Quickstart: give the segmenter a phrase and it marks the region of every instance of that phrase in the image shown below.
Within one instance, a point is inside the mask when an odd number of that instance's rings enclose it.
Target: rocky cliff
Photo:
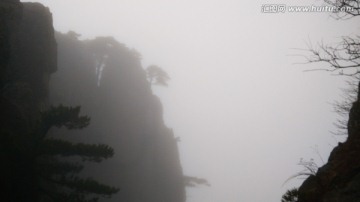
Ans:
[[[22,4],[16,0],[2,0],[0,3],[0,112],[0,119],[1,123],[0,132],[0,144],[2,164],[0,174],[1,188],[1,201],[36,201],[35,191],[36,187],[32,186],[35,180],[32,171],[29,167],[28,157],[32,152],[32,139],[31,132],[39,117],[39,112],[46,106],[48,95],[49,78],[50,74],[56,70],[56,44],[54,36],[54,30],[52,26],[52,16],[48,9],[39,4],[33,3],[28,3]]]
[[[353,104],[349,114],[348,129],[348,139],[343,143],[339,143],[338,146],[333,149],[327,163],[319,169],[317,173],[307,178],[299,189],[299,202],[360,202],[360,97],[358,94],[358,99]]]
[[[1,120],[0,135],[0,156],[5,166],[1,166],[0,177],[2,187],[0,201],[37,201],[36,193],[40,191],[34,185],[34,176],[29,155],[33,146],[31,132],[38,121],[41,111],[52,105],[62,104],[72,106],[81,105],[83,114],[89,115],[92,119],[89,127],[80,131],[68,132],[64,130],[53,130],[52,135],[79,142],[108,144],[115,149],[115,156],[110,160],[98,165],[88,163],[84,175],[95,178],[102,182],[119,187],[121,191],[108,201],[145,202],[185,202],[185,194],[183,176],[178,153],[177,142],[171,129],[166,127],[162,119],[162,107],[158,98],[153,95],[140,62],[140,54],[127,48],[109,36],[85,41],[78,40],[77,34],[71,32],[65,35],[59,33],[55,39],[50,10],[38,3],[21,3],[17,0],[0,0],[0,116]]]
[[[95,177],[101,181],[119,187],[121,191],[110,200],[112,201],[137,202],[185,202],[185,195],[182,169],[180,163],[176,139],[171,129],[165,126],[162,117],[162,107],[160,101],[152,92],[151,87],[141,66],[140,55],[135,50],[131,50],[111,37],[101,37],[91,40],[80,41],[76,33],[70,32],[66,34],[57,33],[58,51],[58,70],[51,78],[50,102],[55,105],[62,104],[74,106],[78,105],[82,106],[82,112],[92,118],[90,126],[84,130],[69,134],[66,138],[76,141],[97,142],[108,144],[115,149],[115,156],[111,159],[98,166],[89,164],[86,175]],[[79,138],[86,136],[85,140]]]
[[[0,1],[1,14],[0,27],[0,40],[1,44],[0,51],[1,56],[0,61],[0,81],[1,97],[4,102],[9,102],[20,110],[30,126],[36,119],[36,115],[42,107],[46,104],[48,96],[49,77],[51,73],[55,72],[57,63],[57,51],[52,22],[52,16],[48,8],[36,3],[28,3],[22,4],[16,1]]]

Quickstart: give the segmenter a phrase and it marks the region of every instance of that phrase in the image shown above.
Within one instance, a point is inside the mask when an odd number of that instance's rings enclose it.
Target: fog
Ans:
[[[43,0],[38,1],[49,7],[53,15],[55,29],[61,32],[76,31],[84,39],[100,36],[113,36],[121,42],[141,53],[144,68],[153,64],[160,66],[171,76],[168,88],[155,86],[153,90],[160,98],[164,107],[164,118],[167,126],[173,129],[176,135],[182,139],[179,143],[181,159],[184,174],[208,179],[211,185],[187,189],[187,202],[271,202],[280,201],[281,195],[288,189],[300,184],[302,179],[293,179],[285,184],[285,180],[303,169],[298,164],[300,158],[308,159],[312,158],[320,165],[326,160],[331,150],[343,137],[331,135],[331,131],[337,130],[333,125],[337,117],[333,110],[332,102],[341,99],[341,90],[345,85],[344,78],[324,71],[303,72],[305,70],[326,67],[326,64],[298,64],[306,61],[300,55],[308,54],[300,49],[306,49],[310,43],[315,46],[320,41],[336,43],[342,36],[358,34],[360,29],[356,20],[334,20],[329,12],[261,13],[262,4],[311,5],[320,5],[324,2],[318,0],[288,1],[279,1],[191,0],[174,1],[156,0],[149,1],[141,0],[65,0],[57,1]]]

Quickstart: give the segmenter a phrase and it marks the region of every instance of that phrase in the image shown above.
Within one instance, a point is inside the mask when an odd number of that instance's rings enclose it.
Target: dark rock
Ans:
[[[0,172],[1,192],[1,201],[16,202],[22,202],[24,201],[33,202],[37,201],[37,192],[34,183],[34,175],[31,164],[31,159],[27,157],[33,152],[31,149],[33,136],[31,132],[38,121],[41,109],[46,105],[49,85],[49,76],[56,68],[56,46],[51,14],[48,9],[39,4],[27,3],[22,5],[19,1],[1,0],[0,5],[0,118],[1,123],[0,132],[0,158],[3,160]]]
[[[348,129],[348,138],[344,143],[340,143],[331,153],[327,163],[319,169],[315,176],[310,177],[306,180],[304,182],[299,189],[299,202],[360,202],[360,123],[360,101],[354,102],[349,114]]]

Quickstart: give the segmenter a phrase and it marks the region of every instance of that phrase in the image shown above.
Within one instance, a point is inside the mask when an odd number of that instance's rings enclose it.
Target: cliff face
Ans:
[[[52,16],[48,9],[37,3],[29,3],[21,4],[14,1],[5,1],[0,4],[2,10],[0,23],[1,23],[0,37],[1,43],[1,54],[0,69],[1,73],[0,82],[1,95],[3,100],[10,103],[20,110],[24,118],[27,119],[29,128],[36,119],[37,114],[41,108],[45,105],[48,95],[49,75],[56,70],[56,43],[54,37],[54,30],[52,24]]]
[[[353,104],[349,114],[348,129],[348,139],[343,143],[339,143],[339,145],[333,149],[327,163],[323,167],[319,168],[317,174],[306,179],[299,190],[299,202],[356,202],[360,201],[360,100],[360,96],[358,96],[358,100]]]
[[[105,183],[120,187],[120,192],[108,201],[145,202],[185,202],[185,194],[182,171],[179,159],[177,144],[172,131],[164,125],[162,118],[162,108],[159,99],[153,95],[140,63],[139,54],[110,38],[99,38],[87,41],[79,41],[75,33],[64,35],[58,34],[59,49],[57,49],[52,22],[52,17],[49,9],[37,3],[21,3],[17,0],[0,0],[0,129],[0,156],[3,165],[0,169],[1,201],[16,202],[38,202],[35,173],[33,164],[34,142],[32,132],[39,121],[41,111],[50,104],[81,105],[83,113],[92,117],[91,125],[84,130],[69,132],[61,130],[53,130],[51,135],[63,137],[70,140],[91,143],[105,143],[115,148],[115,157],[98,165],[88,164],[84,174]],[[58,65],[58,70],[50,79],[50,75],[57,70]]]
[[[93,40],[81,41],[77,39],[77,34],[73,32],[66,34],[57,34],[58,50],[58,71],[52,76],[50,100],[53,105],[61,104],[73,106],[81,104],[83,113],[91,117],[91,125],[83,130],[69,133],[64,137],[75,141],[84,141],[90,143],[99,142],[107,144],[115,149],[115,156],[98,166],[89,164],[84,175],[93,176],[102,182],[116,186],[120,188],[120,192],[109,201],[140,202],[185,202],[185,194],[182,170],[180,163],[176,139],[172,131],[164,125],[162,118],[162,107],[158,98],[152,94],[151,87],[141,66],[139,53],[126,47],[110,37],[100,37]],[[79,137],[86,137],[85,141]]]
[[[54,37],[54,31],[52,25],[52,16],[48,9],[39,4],[31,3],[22,4],[16,0],[6,0],[0,1],[0,112],[0,119],[1,123],[0,132],[0,146],[1,150],[0,157],[3,161],[1,168],[0,177],[2,188],[1,200],[8,201],[32,201],[36,198],[33,194],[31,183],[33,183],[33,174],[29,167],[26,156],[31,154],[32,143],[30,134],[39,117],[39,112],[47,102],[49,75],[56,70],[56,43]]]

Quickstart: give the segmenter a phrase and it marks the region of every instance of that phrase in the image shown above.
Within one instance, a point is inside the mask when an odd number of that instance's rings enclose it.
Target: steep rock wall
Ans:
[[[83,113],[88,115],[92,118],[90,126],[84,130],[68,133],[64,137],[73,141],[100,142],[112,146],[115,150],[115,157],[98,165],[88,165],[85,175],[94,177],[105,183],[120,187],[120,192],[108,201],[141,202],[185,202],[185,194],[182,170],[180,163],[176,139],[171,129],[165,126],[162,117],[162,107],[158,98],[152,94],[151,88],[140,62],[140,54],[128,48],[110,37],[100,37],[93,40],[80,41],[76,33],[70,32],[66,34],[57,34],[58,50],[58,72],[54,74],[51,80],[51,104],[61,104],[74,106],[81,105]],[[63,131],[57,132],[64,135]]]
[[[39,4],[33,3],[26,3],[22,4],[17,0],[2,0],[0,3],[0,112],[0,120],[1,124],[0,131],[0,144],[2,164],[0,174],[1,188],[1,200],[10,202],[15,201],[36,201],[36,198],[33,184],[34,176],[27,160],[32,151],[32,136],[31,132],[38,120],[40,111],[45,107],[47,100],[50,74],[56,70],[56,43],[54,37],[54,30],[52,24],[52,17],[49,9]]]

